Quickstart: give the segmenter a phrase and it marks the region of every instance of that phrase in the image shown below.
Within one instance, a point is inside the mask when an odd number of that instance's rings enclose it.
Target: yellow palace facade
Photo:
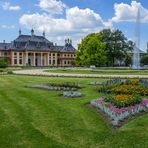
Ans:
[[[65,45],[63,46],[57,46],[56,44],[54,45],[53,43],[46,39],[45,34],[45,32],[44,31],[42,36],[37,36],[34,34],[34,30],[32,28],[31,33],[31,35],[23,35],[21,34],[21,30],[19,30],[19,35],[15,40],[10,43],[5,43],[5,41],[2,43],[0,43],[0,58],[6,58],[10,66],[35,66],[33,67],[42,66],[72,66],[72,63],[75,59],[75,49],[72,45],[72,41],[69,39],[65,40]]]

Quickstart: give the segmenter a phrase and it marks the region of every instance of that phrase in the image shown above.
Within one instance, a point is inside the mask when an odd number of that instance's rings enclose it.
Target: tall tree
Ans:
[[[148,53],[146,54],[143,56],[142,55],[141,62],[143,65],[148,65]]]
[[[103,41],[105,45],[105,49],[107,56],[107,65],[110,66],[114,66],[115,64],[115,60],[122,61],[128,57],[129,57],[129,54],[127,54],[128,52],[133,50],[132,41],[128,41],[127,39],[122,32],[123,31],[117,30],[105,29],[100,32],[100,33],[102,36],[102,41]]]
[[[76,58],[76,62],[78,65],[85,66],[95,65],[96,66],[105,66],[107,60],[106,56],[105,47],[104,43],[100,40],[102,40],[102,36],[98,33],[92,33],[87,36],[82,40],[81,44],[78,45],[77,55]]]

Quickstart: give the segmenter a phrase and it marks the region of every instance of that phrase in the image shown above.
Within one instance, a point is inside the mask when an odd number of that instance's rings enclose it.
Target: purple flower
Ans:
[[[104,99],[100,99],[96,100],[96,103],[100,104],[104,103]]]

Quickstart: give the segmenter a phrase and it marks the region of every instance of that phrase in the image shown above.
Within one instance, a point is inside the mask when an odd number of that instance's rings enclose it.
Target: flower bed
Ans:
[[[67,91],[76,91],[77,89],[78,88],[70,87],[58,86],[54,86],[40,85],[34,85],[36,86],[32,86],[32,88],[37,88],[51,90],[60,91],[64,91],[62,90]]]
[[[34,88],[38,88],[50,90],[63,91],[63,90],[66,91],[77,91],[75,90],[82,88],[76,83],[66,82],[64,83],[52,83],[44,85],[36,85],[31,87]]]
[[[51,83],[47,84],[47,86],[58,87],[64,87],[75,88],[80,89],[81,88],[78,83],[72,82],[64,82],[62,83]]]
[[[148,85],[148,80],[143,79],[139,79],[139,82],[145,85]]]
[[[67,98],[76,98],[84,96],[81,94],[83,93],[77,92],[63,92],[63,96]]]
[[[114,80],[113,82],[111,81],[108,81],[104,84],[100,86],[99,84],[99,88],[97,85],[96,87],[99,92],[107,94],[109,93],[120,94],[136,94],[144,96],[147,96],[148,94],[148,81],[143,79],[135,80],[125,79],[127,80],[116,80],[116,81]],[[113,83],[109,83],[111,82],[112,82]]]
[[[119,95],[115,95],[109,96],[105,98],[105,101],[111,103],[115,106],[119,108],[124,107],[126,107],[140,103],[142,99],[140,96],[136,95],[121,94]]]
[[[122,94],[120,93],[130,94],[134,93],[139,94],[145,96],[147,96],[148,94],[148,89],[140,86],[138,85],[123,85],[115,87],[114,87],[107,90],[108,93],[115,93]]]
[[[96,87],[99,92],[104,94],[105,97],[102,99],[91,100],[91,105],[100,110],[109,116],[112,122],[112,125],[117,126],[119,126],[121,122],[125,121],[125,119],[132,117],[132,116],[145,111],[148,111],[148,100],[146,99],[142,99],[142,96],[148,97],[148,81],[143,79],[134,79],[136,80],[130,79],[113,79],[105,82],[101,85],[97,85]]]
[[[90,102],[92,106],[93,106],[97,109],[102,111],[107,114],[110,118],[113,126],[118,126],[120,123],[121,122],[130,117],[139,113],[143,111],[148,111],[148,100],[146,99],[141,100],[140,103],[132,105],[127,107],[123,107],[119,108],[115,106],[111,103],[110,102],[106,102],[105,99],[95,99]]]
[[[96,82],[90,82],[90,85],[102,85],[102,83],[98,81]]]

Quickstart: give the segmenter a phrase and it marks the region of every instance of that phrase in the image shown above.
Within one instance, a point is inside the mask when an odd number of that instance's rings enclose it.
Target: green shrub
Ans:
[[[14,74],[12,70],[11,72],[10,70],[6,73],[9,74]]]
[[[3,58],[0,58],[0,68],[6,68],[7,66],[7,60]]]
[[[2,69],[0,69],[0,72],[4,72],[4,70]]]

